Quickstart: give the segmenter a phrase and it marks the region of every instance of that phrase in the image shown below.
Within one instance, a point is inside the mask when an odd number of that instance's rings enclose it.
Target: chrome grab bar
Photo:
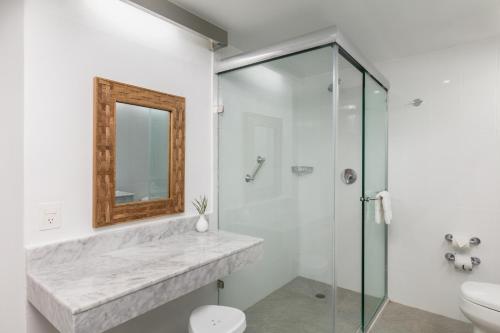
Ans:
[[[245,176],[245,180],[247,183],[255,180],[256,175],[257,175],[260,170],[262,166],[266,160],[265,158],[261,156],[257,156],[257,165],[252,175],[248,174]]]

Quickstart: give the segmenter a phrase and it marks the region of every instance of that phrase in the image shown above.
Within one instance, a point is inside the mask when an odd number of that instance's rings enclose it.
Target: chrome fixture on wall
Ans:
[[[413,100],[409,103],[412,105],[416,107],[419,107],[423,102],[423,100],[419,98],[417,98]]]
[[[447,260],[451,262],[454,262],[456,259],[456,255],[452,253],[449,252],[445,254],[446,261]],[[470,257],[472,265],[476,266],[480,264],[481,264],[481,260],[477,257]]]
[[[456,234],[455,237],[450,233],[445,235],[445,240],[449,243],[451,248],[454,249],[454,253],[450,252],[445,253],[445,259],[450,262],[453,262],[453,264],[458,271],[464,271],[469,272],[473,271],[473,268],[481,263],[481,260],[477,257],[468,255],[468,252],[470,252],[472,246],[477,246],[481,244],[481,240],[477,237],[472,237],[468,235],[460,234]]]
[[[360,197],[360,201],[363,202],[378,201],[383,199],[380,197],[376,198],[378,197],[362,197],[364,196]]]
[[[355,183],[357,179],[357,174],[355,170],[349,168],[342,170],[341,177],[342,181],[347,185],[350,185]]]
[[[294,174],[298,176],[302,176],[313,173],[314,167],[310,166],[292,166],[291,169],[293,174]]]
[[[245,180],[247,183],[255,180],[256,175],[257,175],[260,170],[266,159],[265,158],[261,156],[257,156],[256,162],[257,160],[257,165],[252,174],[253,175],[248,174],[245,176]]]
[[[480,244],[481,242],[481,240],[477,237],[471,237],[470,240],[470,245],[472,246],[476,246]],[[447,242],[452,242],[453,240],[453,235],[451,234],[446,234],[445,236],[445,240],[449,241]]]
[[[328,90],[329,92],[333,92],[333,83],[330,83],[328,86]],[[340,77],[338,80],[338,85],[340,86],[342,82],[342,80]]]

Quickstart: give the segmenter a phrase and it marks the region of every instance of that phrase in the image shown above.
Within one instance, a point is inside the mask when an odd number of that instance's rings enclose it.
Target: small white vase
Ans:
[[[208,230],[209,224],[205,216],[206,215],[200,215],[195,227],[198,232],[205,232]]]

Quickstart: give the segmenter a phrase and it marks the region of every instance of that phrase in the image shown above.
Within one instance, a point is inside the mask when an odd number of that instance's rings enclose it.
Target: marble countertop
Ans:
[[[28,267],[28,297],[33,304],[38,307],[52,303],[73,317],[111,302],[120,301],[127,295],[137,295],[142,290],[170,281],[186,273],[199,270],[199,274],[207,274],[202,269],[236,254],[241,254],[250,249],[262,251],[262,239],[221,231],[217,232],[199,233],[191,231],[161,239],[82,258],[75,261]],[[199,281],[198,276],[190,276],[194,280],[191,287],[184,282],[178,291],[175,284],[166,285],[165,298],[160,303],[178,297],[200,287],[210,281]],[[75,318],[64,318],[65,323],[53,323],[59,330],[73,332],[98,332],[109,327],[104,326],[81,329],[77,327]],[[227,264],[235,267],[211,267],[209,271],[219,270],[212,279],[216,279],[228,274],[242,261],[254,261],[256,255],[253,250],[251,257],[245,256]],[[126,317],[116,321],[121,322],[132,318]],[[57,314],[51,313],[46,317],[57,317]],[[145,309],[138,309],[138,313],[143,313]],[[121,314],[108,314],[104,317],[112,315],[122,316]],[[53,297],[52,301],[42,298]],[[145,308],[154,308],[156,304]]]

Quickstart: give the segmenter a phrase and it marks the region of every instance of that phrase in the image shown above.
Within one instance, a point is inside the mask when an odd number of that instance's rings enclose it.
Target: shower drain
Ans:
[[[321,293],[318,293],[314,296],[319,299],[324,299],[326,297],[325,294]]]

